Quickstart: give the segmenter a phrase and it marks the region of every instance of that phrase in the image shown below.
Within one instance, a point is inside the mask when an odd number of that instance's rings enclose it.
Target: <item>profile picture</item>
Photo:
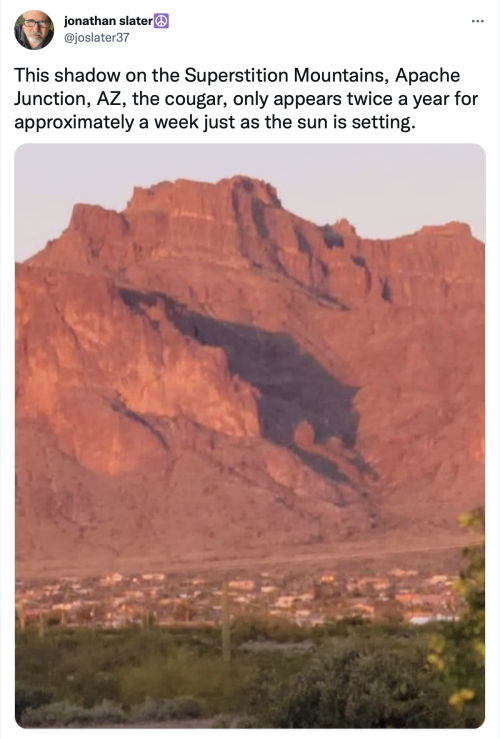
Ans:
[[[40,10],[30,10],[24,12],[17,20],[15,26],[15,36],[19,44],[28,50],[39,50],[44,48],[51,43],[54,33],[54,26],[50,16]]]

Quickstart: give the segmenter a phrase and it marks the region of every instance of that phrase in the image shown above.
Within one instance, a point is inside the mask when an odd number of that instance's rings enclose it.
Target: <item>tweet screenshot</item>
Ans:
[[[1,6],[1,691],[0,734],[8,738],[28,729],[44,729],[48,737],[84,730],[204,729],[469,730],[498,735],[499,634],[499,7],[487,0],[404,3],[394,0],[209,2],[46,2],[32,10],[9,0]]]

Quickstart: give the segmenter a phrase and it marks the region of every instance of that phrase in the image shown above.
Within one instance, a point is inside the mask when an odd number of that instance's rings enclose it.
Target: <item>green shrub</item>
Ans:
[[[27,709],[22,716],[21,725],[26,728],[59,727],[82,726],[99,726],[125,723],[127,719],[123,710],[107,701],[93,708],[89,709],[62,701],[56,703],[45,705],[35,709]]]
[[[426,666],[426,653],[424,649],[408,648],[386,638],[376,640],[374,644],[357,643],[353,640],[321,654],[303,673],[276,687],[269,683],[259,687],[253,698],[253,703],[261,725],[279,728],[430,728],[456,725],[456,718],[449,707],[443,686]]]
[[[88,718],[89,710],[84,708],[62,701],[51,704],[45,705],[35,709],[27,709],[22,716],[22,727],[29,728],[54,727],[56,726],[65,727],[77,724],[84,724],[88,723]]]
[[[174,720],[193,719],[197,719],[202,717],[204,712],[200,702],[190,697],[181,697],[173,699],[154,700],[149,698],[142,704],[137,705],[131,711],[129,720],[133,723],[144,724]]]
[[[173,699],[174,706],[175,718],[182,719],[194,719],[201,718],[204,713],[203,707],[201,703],[192,697],[188,696],[182,696],[176,699]]]
[[[430,641],[431,652],[428,657],[428,661],[441,676],[450,691],[448,702],[462,717],[469,726],[477,727],[484,721],[485,679],[485,516],[484,509],[477,509],[469,514],[462,515],[459,520],[462,525],[476,535],[480,534],[481,538],[478,542],[467,547],[463,550],[464,565],[459,579],[455,585],[463,600],[461,617],[458,621],[442,625],[441,634],[432,635]]]
[[[16,722],[20,723],[23,713],[29,709],[36,709],[48,703],[52,700],[52,694],[50,691],[39,689],[31,689],[16,686],[15,693],[15,718]]]
[[[180,647],[169,656],[163,658],[151,657],[136,666],[130,667],[122,673],[121,692],[122,702],[132,706],[145,701],[148,697],[156,700],[175,698],[188,695],[194,696],[205,704],[209,714],[242,710],[246,701],[246,693],[245,686],[253,672],[244,659],[228,663],[223,662],[220,654],[212,655],[199,654],[196,650]]]
[[[114,725],[126,723],[128,717],[122,709],[106,699],[101,704],[94,707],[88,711],[92,716],[92,724],[96,726]]]
[[[135,724],[139,724],[143,725],[149,723],[155,723],[172,719],[171,702],[169,699],[157,700],[147,698],[145,702],[137,705],[133,707],[130,713],[130,721]]]
[[[268,617],[250,616],[245,618],[239,617],[234,620],[231,627],[231,631],[233,640],[236,644],[248,641],[268,640],[283,643],[291,641],[299,641],[308,639],[311,634],[310,630],[295,623],[287,619],[278,617]]]

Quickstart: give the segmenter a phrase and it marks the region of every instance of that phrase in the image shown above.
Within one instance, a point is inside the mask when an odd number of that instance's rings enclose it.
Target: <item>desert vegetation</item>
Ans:
[[[361,617],[337,619],[311,628],[277,617],[240,616],[225,620],[222,627],[180,624],[163,627],[153,621],[120,629],[69,627],[59,620],[16,622],[16,720],[22,727],[75,726],[178,726],[302,728],[476,728],[484,721],[485,579],[484,511],[479,509],[462,517],[462,525],[474,533],[475,543],[464,550],[462,571],[455,584],[463,599],[460,617],[453,621],[431,621],[420,627],[400,620],[368,621]]]
[[[219,629],[162,629],[156,626],[147,631],[136,628],[113,630],[49,628],[43,636],[33,627],[17,633],[16,719],[24,727],[60,726],[157,725],[185,725],[287,727],[361,727],[386,728],[475,727],[482,723],[481,669],[469,668],[469,674],[456,676],[452,670],[437,670],[429,659],[432,643],[453,644],[455,625],[443,624],[420,627],[399,624],[377,625],[350,619],[311,629],[274,621],[234,622],[232,629],[231,661],[223,661]],[[454,706],[452,698],[460,687],[475,691],[473,698]]]

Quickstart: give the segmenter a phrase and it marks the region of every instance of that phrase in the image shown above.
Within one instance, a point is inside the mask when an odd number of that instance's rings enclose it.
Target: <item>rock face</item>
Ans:
[[[315,546],[341,547],[348,542],[379,541],[400,549],[411,535],[425,541],[448,541],[455,533],[455,515],[483,502],[484,489],[484,247],[464,224],[452,223],[388,241],[362,239],[346,220],[319,227],[284,210],[272,186],[239,176],[213,185],[182,180],[136,191],[122,214],[94,206],[76,205],[69,226],[60,237],[16,270],[17,557],[27,567],[32,560],[87,562],[103,568],[112,560],[164,561],[296,553]]]

